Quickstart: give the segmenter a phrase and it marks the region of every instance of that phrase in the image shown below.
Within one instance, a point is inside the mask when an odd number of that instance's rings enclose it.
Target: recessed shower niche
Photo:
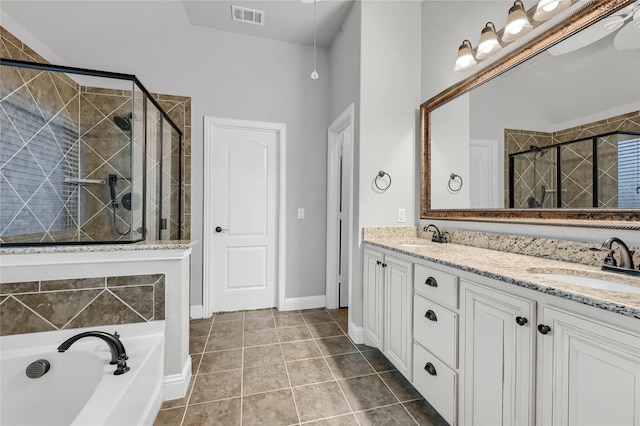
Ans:
[[[135,76],[129,75],[0,59],[0,242],[3,246],[33,244],[73,244],[127,242],[146,240],[180,239],[181,144],[182,133]]]

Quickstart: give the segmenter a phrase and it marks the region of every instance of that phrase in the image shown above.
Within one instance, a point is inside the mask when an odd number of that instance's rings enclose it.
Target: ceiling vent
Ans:
[[[265,12],[260,10],[253,9],[242,7],[232,5],[232,16],[234,21],[238,21],[248,23],[260,25],[264,25]]]

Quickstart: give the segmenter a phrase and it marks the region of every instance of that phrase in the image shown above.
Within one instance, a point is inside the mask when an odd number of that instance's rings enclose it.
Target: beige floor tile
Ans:
[[[360,426],[354,414],[347,414],[349,415],[344,415],[311,422],[303,424],[306,426]]]
[[[244,345],[245,347],[266,345],[279,343],[278,333],[277,333],[276,329],[267,329],[263,330],[252,330],[244,332]]]
[[[260,346],[246,348],[244,350],[244,368],[249,368],[284,363],[282,352],[279,344],[274,345]]]
[[[244,319],[244,331],[254,331],[275,328],[275,322],[272,316],[266,317],[261,317],[249,319]]]
[[[200,404],[190,405],[187,410],[184,421],[183,426],[239,426],[241,423],[241,398],[234,398]]]
[[[277,329],[278,334],[279,336],[280,342],[287,342],[312,339],[312,336],[308,327],[305,325],[301,326],[281,328]]]
[[[189,340],[189,353],[192,354],[196,354],[204,352],[205,346],[207,341],[207,337],[191,337]]]
[[[355,413],[359,423],[363,426],[385,426],[389,425],[400,426],[415,426],[417,423],[401,404],[398,404]]]
[[[396,370],[387,372],[380,373],[380,376],[400,401],[401,402],[410,401],[423,398],[420,394],[400,372]]]
[[[309,324],[309,328],[314,338],[321,338],[337,336],[343,336],[344,333],[337,323],[333,322],[328,323],[323,323]]]
[[[244,315],[245,320],[248,319],[258,318],[269,317],[273,317],[274,308],[269,308],[267,309],[261,309],[245,311],[245,317]]]
[[[182,421],[186,406],[164,410],[159,411],[154,422],[154,426],[180,426]]]
[[[242,411],[243,425],[266,425],[273,426],[297,424],[299,421],[292,395],[291,389],[281,390],[247,396],[243,398]]]
[[[209,374],[199,374],[196,379],[189,403],[196,403],[205,402],[236,397],[240,396],[241,392],[241,369]]]
[[[242,320],[244,317],[244,312],[240,311],[236,311],[238,312],[228,312],[215,314],[214,321],[214,322],[218,322],[233,321]]]
[[[299,386],[334,380],[334,378],[328,366],[323,358],[314,358],[297,361],[291,361],[286,363],[287,368],[292,386]]]
[[[377,374],[367,376],[363,376],[349,379],[339,380],[338,383],[354,411],[366,410],[386,405],[394,404],[399,402],[383,381],[379,378]]]
[[[289,327],[306,325],[302,315],[298,313],[299,314],[295,314],[283,316],[279,316],[275,317],[276,326],[279,328],[285,327]]]
[[[284,363],[277,365],[270,365],[265,367],[245,368],[243,371],[243,395],[247,395],[272,391],[290,387],[290,383]]]
[[[374,349],[375,350],[361,352],[362,354],[376,371],[379,372],[394,370],[395,368],[387,358],[378,350]]]
[[[213,351],[238,348],[242,347],[243,343],[243,321],[229,321],[217,323],[215,321],[212,326],[210,336],[205,351]]]
[[[310,358],[314,358],[318,357],[322,355],[316,344],[314,340],[307,340],[305,341],[300,341],[284,343],[281,344],[284,355],[286,361],[290,361]]]
[[[332,355],[336,355],[348,353],[358,352],[357,349],[346,336],[339,336],[337,337],[330,337],[326,338],[316,339],[316,341],[320,349],[325,356]]]
[[[189,329],[190,335],[189,333],[190,338],[199,337],[207,337],[211,328],[211,323],[191,323],[189,327]]]
[[[302,314],[307,324],[320,323],[330,322],[334,321],[332,317],[324,310],[321,311],[309,312],[303,312]]]
[[[375,373],[373,369],[362,355],[358,352],[354,353],[332,356],[326,357],[327,364],[328,364],[336,378],[349,378],[358,376],[367,375]]]
[[[204,353],[198,374],[205,374],[218,372],[228,370],[232,370],[242,368],[242,349],[230,350]]]
[[[351,410],[340,389],[336,381],[322,383],[297,387],[293,387],[294,396],[299,412],[301,422],[316,420],[339,415],[350,413]]]
[[[421,425],[428,426],[448,426],[448,422],[443,418],[440,415],[425,399],[415,401],[407,402],[403,404],[416,421]]]
[[[335,321],[348,321],[348,309],[337,309],[333,310],[327,310],[327,314],[328,312]]]

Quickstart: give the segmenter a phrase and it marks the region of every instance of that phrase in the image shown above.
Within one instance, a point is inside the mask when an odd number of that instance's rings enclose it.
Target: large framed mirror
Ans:
[[[422,135],[422,189],[421,218],[500,220],[536,219],[608,221],[640,221],[640,18],[633,19],[634,13],[640,17],[640,0],[598,0],[578,2],[566,18],[468,78],[442,92],[421,105]],[[613,20],[623,25],[605,25]]]

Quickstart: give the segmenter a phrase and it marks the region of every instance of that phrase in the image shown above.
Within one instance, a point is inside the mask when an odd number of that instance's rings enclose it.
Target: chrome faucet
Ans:
[[[124,346],[120,340],[117,332],[112,335],[108,333],[100,331],[91,331],[80,333],[68,339],[57,348],[58,352],[65,352],[74,343],[81,338],[90,337],[95,337],[101,339],[106,342],[110,350],[112,359],[111,359],[110,364],[117,365],[117,368],[113,375],[120,375],[125,373],[130,370],[126,362],[128,358]]]
[[[437,226],[433,224],[429,224],[423,228],[423,232],[427,232],[431,229],[433,229],[432,236],[432,242],[445,243],[447,242],[447,236],[446,232],[442,233],[438,228]]]
[[[614,266],[614,267],[618,266],[613,254],[614,251],[612,247],[615,242],[618,247],[620,254],[620,268],[634,270],[634,265],[632,257],[632,253],[624,242],[618,238],[612,237],[604,241],[602,245],[602,249],[608,251],[609,253],[604,261],[605,265]]]

